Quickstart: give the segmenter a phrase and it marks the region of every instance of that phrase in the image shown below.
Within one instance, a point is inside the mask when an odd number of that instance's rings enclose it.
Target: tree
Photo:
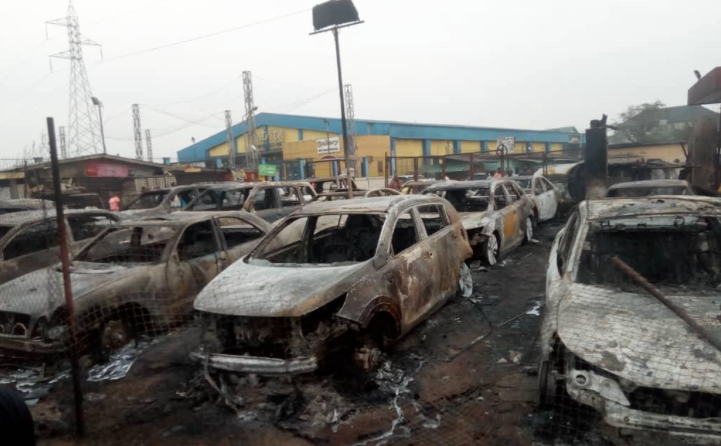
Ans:
[[[666,106],[662,101],[658,100],[654,102],[628,106],[626,110],[618,115],[620,120],[614,124],[617,128],[612,138],[618,142],[641,142],[647,140],[650,134],[659,123],[656,114],[652,112],[665,108]]]

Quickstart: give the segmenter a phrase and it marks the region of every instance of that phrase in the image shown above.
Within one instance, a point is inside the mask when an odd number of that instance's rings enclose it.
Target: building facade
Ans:
[[[578,147],[583,142],[583,135],[572,127],[550,130],[532,130],[408,123],[383,121],[356,120],[355,152],[357,176],[372,177],[385,175],[384,157],[427,157],[466,153],[496,154],[497,142],[500,138],[514,138],[515,146],[510,150],[519,153],[560,151]],[[256,116],[255,146],[258,151],[260,163],[283,165],[284,178],[303,178],[309,171],[302,166],[309,164],[314,164],[313,175],[318,176],[334,175],[332,163],[323,164],[320,160],[344,159],[344,147],[340,137],[341,119],[267,113],[261,113]],[[226,130],[219,132],[179,151],[177,160],[181,163],[195,163],[210,167],[227,165],[229,150]],[[249,146],[246,122],[232,126],[232,133],[236,141],[236,165],[243,167],[244,156]],[[394,162],[388,169],[398,170]]]

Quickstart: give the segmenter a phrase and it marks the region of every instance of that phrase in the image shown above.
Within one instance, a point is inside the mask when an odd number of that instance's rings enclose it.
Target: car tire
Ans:
[[[528,216],[526,220],[524,235],[523,240],[523,244],[526,245],[530,243],[533,238],[533,230],[535,222],[534,218],[532,216]]]
[[[0,436],[3,440],[3,444],[10,444],[18,446],[35,446],[36,444],[34,424],[32,416],[25,402],[17,391],[10,387],[2,387],[0,390]]]
[[[484,266],[489,267],[496,265],[499,259],[500,255],[500,245],[499,240],[496,234],[487,237],[481,244],[481,255],[480,253],[481,260]]]
[[[459,274],[457,291],[457,295],[463,297],[467,298],[472,296],[473,292],[473,280],[470,268],[464,261],[461,265]]]

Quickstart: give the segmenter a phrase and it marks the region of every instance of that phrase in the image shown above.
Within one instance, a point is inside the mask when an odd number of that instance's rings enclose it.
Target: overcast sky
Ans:
[[[721,1],[662,2],[641,0],[569,1],[508,0],[500,1],[354,0],[364,24],[340,32],[345,82],[354,86],[356,118],[538,129],[574,125],[581,129],[604,112],[615,118],[627,105],[660,100],[669,105],[683,105],[696,68],[704,74],[719,63]],[[174,156],[179,149],[224,129],[223,110],[232,109],[237,122],[243,115],[242,70],[253,72],[255,101],[260,111],[338,117],[339,111],[333,42],[330,34],[308,36],[313,27],[310,8],[321,0],[202,0],[74,0],[83,35],[102,44],[104,60],[96,47],[83,48],[93,94],[104,102],[108,153],[134,156],[131,103],[140,103],[143,128],[152,129],[154,156]],[[39,139],[47,116],[54,116],[58,125],[67,125],[69,61],[54,59],[51,73],[48,55],[67,49],[67,35],[63,27],[49,27],[46,41],[45,21],[66,16],[66,0],[0,1],[3,25],[0,29],[0,157],[19,157]],[[150,48],[289,14],[293,15],[227,33],[159,50],[133,54]]]

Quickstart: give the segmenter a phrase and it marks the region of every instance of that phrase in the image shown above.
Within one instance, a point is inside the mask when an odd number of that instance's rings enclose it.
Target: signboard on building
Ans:
[[[128,167],[123,165],[110,164],[91,162],[87,162],[85,165],[85,176],[90,177],[119,177],[121,178],[128,177],[129,173]]]
[[[332,137],[330,138],[324,138],[316,140],[317,146],[317,154],[323,154],[340,152],[340,137]]]
[[[258,167],[258,176],[263,176],[272,177],[276,176],[277,172],[277,166],[273,164],[259,164]]]
[[[497,152],[500,154],[509,154],[514,153],[515,149],[515,137],[502,137],[497,139]]]

